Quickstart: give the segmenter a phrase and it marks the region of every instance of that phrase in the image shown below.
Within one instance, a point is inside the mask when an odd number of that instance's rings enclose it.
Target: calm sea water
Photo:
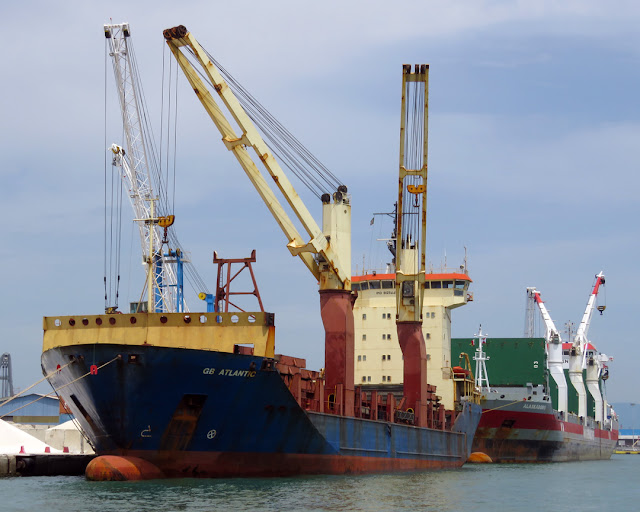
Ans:
[[[466,465],[461,470],[397,475],[301,477],[295,478],[205,480],[188,479],[140,482],[87,482],[81,477],[0,478],[0,510],[4,512],[41,510],[51,512],[94,511],[98,512],[189,511],[231,510],[236,511],[439,511],[490,512],[507,511],[635,511],[640,509],[640,455],[614,455],[610,461],[604,461],[534,465]]]

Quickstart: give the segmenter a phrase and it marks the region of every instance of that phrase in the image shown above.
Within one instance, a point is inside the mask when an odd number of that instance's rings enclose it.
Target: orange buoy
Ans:
[[[161,470],[153,464],[141,458],[125,456],[118,456],[104,455],[94,459],[86,466],[85,475],[88,480],[99,481],[124,481],[137,480],[158,479],[166,477]]]
[[[467,461],[467,462],[472,463],[491,463],[493,462],[490,456],[482,452],[474,452],[472,453],[471,453]]]

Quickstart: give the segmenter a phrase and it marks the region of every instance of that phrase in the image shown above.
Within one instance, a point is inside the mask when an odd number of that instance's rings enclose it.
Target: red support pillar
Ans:
[[[395,414],[396,402],[395,397],[392,393],[388,393],[387,398],[387,421],[394,423],[395,421]]]
[[[337,392],[340,384],[343,396],[336,397],[336,401],[341,403],[341,409],[345,416],[354,416],[354,329],[353,308],[350,290],[320,290],[321,315],[325,331],[325,400],[329,393]]]
[[[296,373],[292,376],[292,380],[290,390],[298,403],[298,404],[302,406],[302,388],[301,384],[302,380],[302,377],[300,373]]]
[[[416,416],[416,426],[427,427],[427,368],[426,349],[421,322],[397,322],[397,330],[399,343],[402,350],[404,362],[404,380],[403,385],[407,408],[413,408]]]
[[[378,393],[375,389],[371,392],[370,409],[370,418],[368,419],[375,420],[373,421],[378,420],[378,406],[379,400]]]

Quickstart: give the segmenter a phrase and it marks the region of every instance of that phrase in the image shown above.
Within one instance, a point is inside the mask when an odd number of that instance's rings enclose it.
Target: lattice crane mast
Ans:
[[[325,328],[325,385],[330,409],[340,414],[354,416],[354,374],[353,307],[351,295],[351,206],[346,186],[340,185],[332,195],[326,193],[321,196],[323,221],[320,229],[251,119],[209,55],[183,25],[162,32],[169,47],[201,103],[222,136],[222,142],[234,155],[288,240],[287,246],[292,255],[299,257],[319,282],[322,320]],[[265,169],[284,197],[305,231],[305,236],[299,233],[259,169]],[[209,86],[215,93],[239,129],[238,134],[214,97]],[[189,58],[190,54],[203,70],[197,71]],[[256,160],[251,157],[250,148],[256,153]]]
[[[547,360],[547,364],[551,375],[558,387],[558,411],[566,415],[568,411],[568,388],[564,373],[563,360],[562,339],[560,333],[557,329],[544,303],[541,298],[540,292],[534,287],[529,287],[527,291],[529,299],[534,301],[538,308],[545,324],[545,333]]]
[[[143,261],[147,268],[147,308],[149,312],[164,311],[172,312],[188,310],[184,302],[182,276],[183,264],[189,261],[178,248],[177,241],[172,231],[169,236],[167,230],[173,222],[172,216],[158,214],[164,209],[157,195],[162,189],[160,174],[156,173],[157,188],[154,190],[152,173],[153,149],[150,136],[144,128],[144,103],[130,39],[129,23],[104,24],[104,32],[108,42],[109,54],[112,58],[116,86],[117,86],[127,150],[115,144],[110,147],[113,153],[113,165],[119,168],[122,179],[127,190],[139,229]],[[167,248],[167,253],[162,249],[165,244],[171,243],[175,249]]]
[[[410,65],[403,65],[400,138],[399,179],[396,236],[396,295],[397,311],[396,320],[399,343],[403,353],[404,367],[403,385],[407,406],[414,409],[416,425],[427,426],[427,361],[425,341],[422,329],[422,317],[426,264],[427,172],[428,142],[428,89],[429,65],[415,65],[414,71]]]

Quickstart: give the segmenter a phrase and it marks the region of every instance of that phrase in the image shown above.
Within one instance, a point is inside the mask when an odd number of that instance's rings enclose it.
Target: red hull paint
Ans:
[[[580,435],[584,435],[584,426],[570,422],[558,420],[553,414],[547,414],[517,411],[505,411],[496,410],[492,411],[484,411],[478,428],[500,428],[505,420],[514,420],[519,430],[527,429],[538,430],[561,431]],[[594,432],[595,437],[610,440],[618,440],[618,430],[609,431],[597,428]]]
[[[618,431],[586,428],[582,425],[557,419],[555,415],[544,412],[501,410],[484,410],[474,440],[472,450],[485,453],[491,457],[494,462],[520,463],[607,459],[611,456],[618,438]]]

